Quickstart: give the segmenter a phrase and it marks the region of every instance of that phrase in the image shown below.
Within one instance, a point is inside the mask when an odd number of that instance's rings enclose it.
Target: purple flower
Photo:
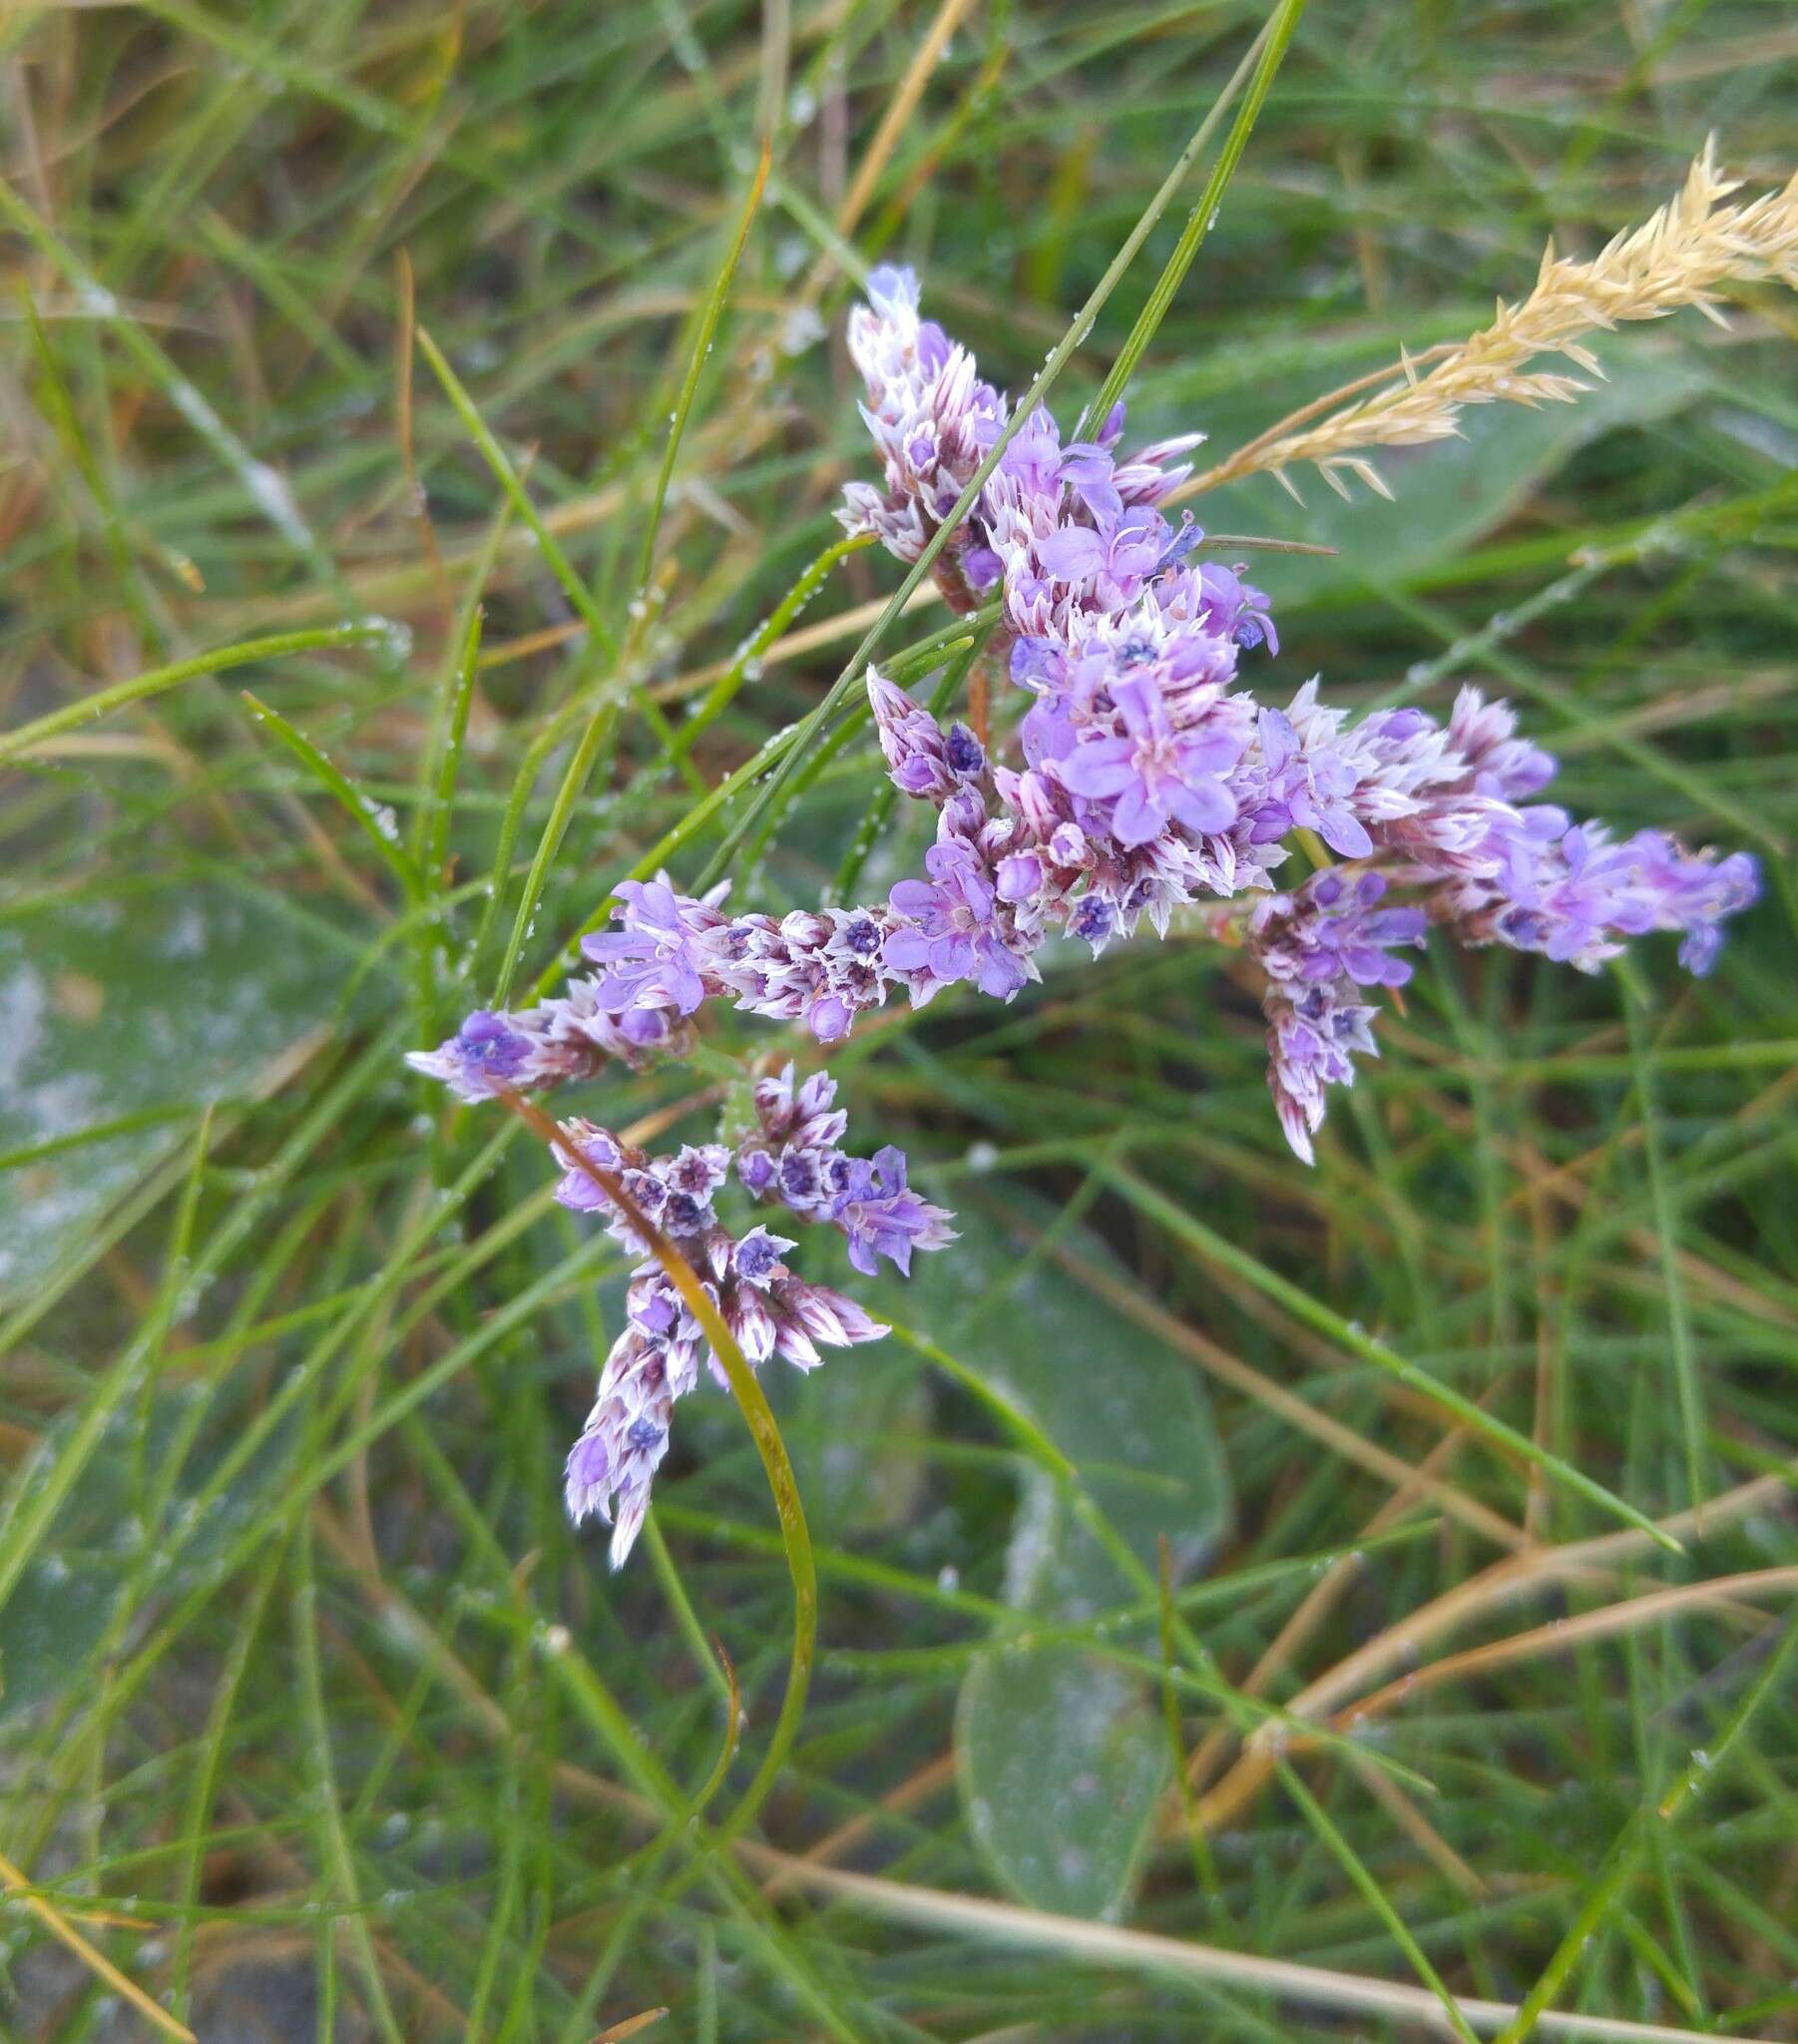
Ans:
[[[1020,686],[1035,688],[1053,686],[1060,682],[1066,668],[1068,656],[1065,648],[1057,641],[1048,638],[1024,636],[1015,641],[1009,660],[1010,678]]]
[[[947,741],[933,717],[903,691],[869,667],[866,685],[878,737],[892,782],[905,794],[942,803],[955,789],[957,782]]]
[[[735,1246],[731,1264],[735,1274],[748,1283],[765,1288],[780,1268],[783,1253],[795,1247],[794,1241],[773,1235],[764,1228],[757,1227],[742,1238]]]
[[[1124,512],[1123,500],[1114,480],[1115,463],[1109,449],[1094,443],[1073,443],[1065,451],[1060,465],[1059,479],[1070,486],[1075,496],[1101,527],[1115,527]]]
[[[777,1076],[758,1080],[753,1093],[758,1129],[738,1148],[738,1177],[756,1198],[771,1193],[804,1219],[833,1223],[849,1237],[851,1263],[871,1274],[878,1256],[887,1255],[907,1273],[912,1249],[934,1250],[955,1239],[947,1224],[953,1217],[908,1191],[904,1154],[889,1146],[870,1161],[847,1155],[838,1147],[846,1125],[846,1115],[833,1107],[835,1086],[825,1073],[816,1073],[795,1091],[790,1064]]]
[[[1757,862],[1746,852],[1717,859],[1711,854],[1688,855],[1664,833],[1643,830],[1628,842],[1634,865],[1634,885],[1650,927],[1680,929],[1684,936],[1678,952],[1679,961],[1696,976],[1706,975],[1714,964],[1721,947],[1720,920],[1751,905],[1759,893]]]
[[[802,1215],[812,1215],[831,1198],[825,1169],[831,1152],[789,1145],[779,1157],[772,1183],[783,1203]]]
[[[1326,868],[1293,894],[1267,897],[1251,912],[1246,931],[1248,948],[1268,977],[1262,1003],[1268,1020],[1269,1081],[1284,1134],[1303,1162],[1314,1162],[1311,1138],[1324,1118],[1326,1088],[1353,1084],[1355,1054],[1378,1055],[1371,1028],[1377,1010],[1359,999],[1361,986],[1403,986],[1411,976],[1410,962],[1387,955],[1392,947],[1422,945],[1427,919],[1419,908],[1381,908],[1387,882],[1377,871],[1353,877]]]
[[[615,1177],[625,1173],[630,1165],[641,1161],[641,1153],[627,1154],[606,1130],[578,1117],[558,1124],[563,1139],[555,1154],[565,1171],[554,1196],[559,1204],[578,1212],[612,1212],[612,1203],[601,1185],[581,1161]]]
[[[1549,753],[1516,736],[1517,716],[1509,704],[1485,699],[1479,691],[1470,687],[1459,691],[1447,730],[1448,743],[1482,791],[1512,802],[1522,802],[1539,793],[1558,772],[1558,762]],[[1387,713],[1389,722],[1408,713]]]
[[[985,751],[975,733],[966,725],[958,721],[951,726],[945,737],[946,759],[951,771],[963,780],[977,778],[986,768]]]
[[[917,281],[910,271],[882,265],[869,278],[869,302],[850,314],[848,343],[868,395],[861,412],[884,464],[884,490],[860,481],[847,485],[841,520],[850,533],[872,533],[901,560],[916,561],[1002,429],[1006,407],[996,391],[978,377],[972,355],[950,341],[938,324],[919,319]],[[982,584],[997,578],[998,561],[984,541],[984,523],[978,514],[958,529],[939,567],[947,587],[967,579]]]
[[[711,902],[677,895],[665,878],[650,882],[623,881],[614,889],[624,905],[618,913],[621,929],[582,938],[583,953],[604,969],[595,994],[601,1005],[619,1012],[636,1008],[672,1007],[684,1016],[693,1012],[715,986],[714,962],[705,941],[724,924]]]
[[[1339,855],[1350,858],[1367,857],[1374,849],[1372,837],[1347,803],[1359,780],[1354,766],[1341,753],[1327,746],[1308,747],[1285,714],[1273,709],[1261,709],[1256,724],[1268,788],[1255,809],[1250,840],[1263,843],[1279,838],[1294,826],[1312,829]]]
[[[1265,642],[1271,655],[1278,655],[1279,643],[1267,606],[1267,595],[1242,581],[1238,572],[1218,563],[1206,563],[1198,572],[1203,616],[1211,630],[1234,640],[1236,644],[1249,651]]]
[[[1355,1057],[1374,1053],[1369,988],[1404,986],[1428,919],[1473,943],[1499,942],[1591,969],[1642,931],[1678,930],[1682,962],[1701,973],[1716,959],[1722,920],[1755,898],[1755,862],[1685,849],[1653,830],[1623,841],[1534,799],[1557,770],[1553,757],[1519,736],[1511,707],[1463,689],[1446,724],[1413,707],[1376,712],[1356,723],[1304,686],[1285,711],[1261,708],[1237,686],[1240,651],[1277,642],[1264,595],[1228,566],[1194,563],[1199,528],[1162,516],[1197,434],[1121,455],[1122,406],[1092,439],[1068,444],[1045,407],[1023,421],[937,563],[942,592],[959,611],[1000,583],[1013,679],[1034,693],[1013,766],[869,669],[869,702],[893,782],[940,811],[924,877],[899,882],[882,905],[733,916],[657,880],[621,885],[617,928],[584,941],[600,972],[526,1013],[474,1012],[455,1037],[409,1061],[470,1099],[597,1074],[606,1060],[689,1048],[692,1016],[710,995],[833,1042],[900,982],[917,1005],[961,980],[1008,999],[1036,974],[1035,953],[1058,928],[1100,949],[1147,922],[1164,935],[1175,908],[1250,888],[1254,907],[1210,911],[1216,934],[1238,933],[1264,970],[1271,1087],[1287,1138],[1308,1159],[1328,1087],[1352,1083]],[[712,1213],[728,1154],[712,1144],[654,1161],[584,1122],[565,1123],[557,1146],[563,1204],[596,1213],[639,1260],[626,1329],[569,1472],[571,1510],[618,1509],[617,1555],[630,1543],[667,1437],[667,1406],[695,1379],[703,1334],[582,1160],[615,1172],[643,1215],[680,1240],[752,1363],[777,1353],[809,1369],[822,1343],[869,1339],[878,1329],[855,1304],[796,1278],[780,1259],[791,1243],[758,1229],[738,1243]],[[849,485],[844,523],[915,563],[1000,437],[1008,408],[966,351],[920,314],[916,277],[881,265],[848,328],[884,481]],[[756,1088],[757,1127],[743,1135],[733,1158],[744,1191],[841,1229],[861,1271],[952,1241],[945,1214],[908,1191],[902,1153],[848,1156],[830,1082],[820,1073],[795,1091],[790,1070]],[[1271,891],[1293,830],[1310,830],[1361,871],[1331,867],[1288,895]],[[1411,890],[1406,906],[1387,905],[1392,882]]]
[[[1124,503],[1151,505],[1161,503],[1191,472],[1191,463],[1179,459],[1206,440],[1203,432],[1190,432],[1150,443],[1118,465],[1113,478]]]
[[[795,1244],[758,1226],[737,1239],[711,1214],[711,1199],[725,1179],[731,1155],[721,1144],[687,1145],[672,1157],[650,1158],[588,1122],[562,1123],[554,1154],[570,1170],[557,1195],[573,1208],[608,1214],[608,1229],[638,1264],[626,1292],[626,1325],[607,1358],[592,1411],[566,1465],[566,1501],[576,1522],[591,1514],[613,1520],[612,1566],[622,1565],[643,1523],[656,1469],[667,1453],[673,1404],[696,1386],[703,1359],[720,1385],[728,1380],[700,1322],[629,1219],[577,1164],[583,1158],[620,1177],[627,1195],[648,1219],[675,1238],[746,1361],[755,1369],[776,1354],[807,1371],[822,1361],[821,1348],[871,1341],[888,1331],[849,1298],[797,1277],[783,1260]],[[946,1214],[906,1191],[904,1161],[897,1151],[882,1152],[873,1167],[845,1157],[834,1146],[845,1125],[828,1074],[816,1073],[796,1089],[791,1066],[756,1085],[754,1099],[761,1132],[738,1152],[738,1172],[753,1191],[778,1180],[770,1145],[781,1143],[780,1170],[797,1161],[809,1174],[809,1217],[857,1230],[856,1245],[876,1240],[901,1264],[914,1248],[933,1249],[952,1239]],[[859,1188],[866,1198],[842,1221],[834,1213],[843,1193]]]
[[[413,1068],[448,1085],[463,1101],[476,1102],[495,1097],[502,1089],[530,1086],[538,1047],[531,1036],[512,1017],[478,1009],[466,1018],[456,1035],[444,1041],[436,1051],[408,1053],[407,1062]]]
[[[1609,840],[1601,825],[1572,823],[1564,809],[1539,803],[1503,814],[1488,835],[1495,871],[1450,886],[1446,899],[1472,941],[1496,941],[1589,971],[1622,950],[1622,939],[1657,928],[1681,930],[1680,961],[1697,974],[1709,970],[1721,948],[1720,920],[1752,902],[1758,890],[1757,866],[1745,853],[1718,860],[1709,854],[1687,855],[1665,834],[1647,830],[1620,844]]]
[[[1099,593],[1113,598],[1104,605],[1107,610],[1120,608],[1136,594],[1144,580],[1155,572],[1167,549],[1171,530],[1159,513],[1144,505],[1125,508],[1098,529],[1076,524],[1062,525],[1036,543],[1036,559],[1042,574],[1051,580],[1075,583],[1104,582]]]
[[[828,1072],[820,1069],[795,1086],[794,1066],[790,1059],[778,1073],[756,1079],[752,1093],[754,1110],[764,1138],[769,1142],[794,1144],[808,1148],[833,1148],[839,1143],[847,1127],[847,1113],[834,1105],[838,1087]]]
[[[730,1154],[724,1145],[685,1146],[675,1157],[650,1161],[643,1152],[622,1145],[605,1130],[578,1118],[562,1122],[555,1157],[567,1169],[554,1194],[558,1203],[574,1211],[607,1214],[609,1234],[637,1255],[648,1256],[651,1246],[640,1238],[630,1214],[619,1208],[581,1160],[618,1179],[627,1197],[650,1224],[678,1239],[702,1235],[715,1225],[710,1201],[726,1177]]]
[[[1137,846],[1163,834],[1177,821],[1198,835],[1225,829],[1236,815],[1236,801],[1219,777],[1234,766],[1242,751],[1240,741],[1225,731],[1187,733],[1174,729],[1158,690],[1146,680],[1125,680],[1113,684],[1112,695],[1128,736],[1086,740],[1056,765],[1059,778],[1075,795],[1110,803],[1109,828],[1124,846]]]
[[[1273,982],[1263,1000],[1268,1019],[1269,1083],[1281,1128],[1295,1154],[1308,1165],[1315,1161],[1311,1138],[1324,1119],[1326,1087],[1354,1084],[1353,1055],[1379,1055],[1370,1026],[1378,1010],[1350,999],[1346,982],[1308,985],[1300,992]]]
[[[1571,824],[1565,811],[1549,804],[1522,811],[1521,826],[1494,832],[1503,857],[1500,879],[1504,902],[1496,917],[1495,933],[1516,948],[1541,951],[1553,959],[1590,970],[1623,948],[1617,938],[1647,929],[1648,922],[1633,894],[1634,862],[1627,847],[1608,843],[1601,830]]]
[[[898,1148],[886,1145],[871,1160],[849,1159],[846,1182],[834,1201],[830,1216],[846,1236],[849,1262],[867,1277],[877,1275],[879,1258],[885,1256],[908,1277],[913,1250],[936,1251],[955,1239],[948,1212],[926,1202],[907,1188],[907,1160]]]
[[[1002,858],[996,870],[996,891],[1001,900],[1011,903],[1026,901],[1041,889],[1046,878],[1043,859],[1035,853],[1019,853]]]
[[[1102,952],[1117,930],[1117,913],[1112,903],[1104,896],[1095,892],[1088,892],[1080,897],[1069,914],[1067,925],[1070,935],[1090,943],[1096,956]]]
[[[889,1330],[885,1324],[874,1320],[856,1301],[831,1288],[791,1277],[774,1279],[768,1291],[773,1304],[773,1352],[798,1368],[808,1370],[821,1361],[817,1344],[828,1346],[855,1345],[881,1338]]]
[[[831,909],[817,913],[793,912],[779,921],[754,913],[726,923],[715,941],[724,961],[717,967],[720,983],[735,994],[738,1009],[782,1020],[803,1020],[820,1041],[832,1041],[846,1034],[856,1014],[885,1000],[887,981],[881,959],[881,945],[891,918],[885,909]]]
[[[1388,956],[1388,946],[1422,944],[1428,920],[1423,910],[1413,907],[1377,909],[1388,885],[1383,874],[1369,871],[1352,880],[1327,870],[1308,882],[1302,898],[1313,913],[1302,918],[1290,941],[1299,961],[1299,977],[1311,982],[1345,978],[1360,986],[1402,986],[1410,980],[1413,969],[1408,961]]]
[[[934,844],[924,858],[930,880],[908,879],[895,884],[889,895],[890,906],[908,921],[885,938],[882,956],[887,969],[934,987],[972,978],[983,993],[1009,1000],[1028,980],[1025,966],[1007,946],[995,914],[996,892],[977,854],[965,844],[953,841]]]
[[[632,1326],[628,1326],[609,1354],[585,1428],[569,1454],[565,1472],[565,1496],[571,1519],[578,1525],[590,1514],[613,1523],[610,1562],[615,1571],[626,1561],[647,1513],[654,1476],[668,1450],[673,1401],[686,1385],[675,1386],[670,1375],[670,1345]]]

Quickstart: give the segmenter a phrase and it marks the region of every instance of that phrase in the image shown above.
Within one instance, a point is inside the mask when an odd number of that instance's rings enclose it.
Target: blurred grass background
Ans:
[[[1214,531],[1325,542],[1333,559],[1255,554],[1283,647],[1245,679],[1277,701],[1315,671],[1345,704],[1478,683],[1520,700],[1574,808],[1758,853],[1770,885],[1701,984],[1654,942],[1596,981],[1509,955],[1433,955],[1305,1173],[1276,1131],[1253,996],[1217,948],[1180,940],[1062,963],[1010,1010],[961,999],[885,1016],[834,1061],[861,1145],[897,1137],[967,1238],[884,1303],[904,1332],[769,1389],[799,1473],[824,1581],[816,1685],[797,1747],[745,1852],[716,1854],[691,1812],[745,1708],[726,1803],[766,1747],[790,1645],[787,1567],[755,1453],[727,1400],[684,1404],[645,1547],[622,1578],[562,1519],[559,1472],[616,1316],[610,1244],[549,1204],[544,1158],[496,1115],[451,1111],[397,1062],[492,994],[511,943],[522,989],[665,834],[690,883],[742,799],[695,805],[816,702],[899,575],[878,555],[819,560],[841,480],[870,472],[841,322],[867,262],[916,262],[931,309],[1015,392],[1059,338],[1264,19],[1256,6],[611,2],[14,6],[0,22],[0,726],[118,692],[0,767],[0,2031],[22,2037],[592,2039],[649,2012],[688,2039],[1255,2038],[1415,2034],[1437,1991],[1717,2036],[1798,2035],[1798,1716],[1791,1659],[1798,1337],[1793,897],[1798,301],[1747,289],[1724,333],[1689,315],[1601,348],[1610,381],[1575,408],[1474,414],[1466,442],[1383,460],[1397,503],[1251,480],[1199,507]],[[1378,4],[1308,9],[1210,236],[1130,387],[1132,437],[1203,426],[1218,456],[1316,392],[1479,324],[1532,279],[1544,241],[1589,250],[1669,197],[1707,132],[1756,187],[1791,175],[1798,27],[1781,4]],[[788,907],[830,881],[880,781],[856,731],[732,872],[745,905]],[[1369,1360],[1376,1342],[1421,1365],[1682,1534],[1669,1554],[1467,1436]],[[1199,189],[1193,176],[1069,367],[1058,410],[1097,389]],[[697,1138],[716,1114],[707,1074],[657,1073],[570,1105]],[[768,133],[772,163],[654,522],[671,420]],[[1335,1725],[1243,1750],[1245,1694]],[[138,697],[136,678],[277,637],[288,648]],[[861,882],[883,890],[918,850],[894,816]],[[766,1051],[773,1032],[721,1019],[723,1050]],[[1220,1950],[1313,1969],[1245,1977]]]

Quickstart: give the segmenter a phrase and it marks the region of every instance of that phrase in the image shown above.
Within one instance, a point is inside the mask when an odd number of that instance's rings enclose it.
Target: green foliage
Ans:
[[[973,5],[878,146],[937,10],[884,4],[151,3],[5,10],[0,522],[0,1831],[12,1899],[0,1919],[0,2033],[58,2044],[150,2033],[95,1954],[198,2034],[582,2044],[651,2009],[683,2039],[1307,2038],[1441,2021],[1438,1980],[1493,2032],[1512,2010],[1774,2040],[1798,2021],[1790,1859],[1798,1802],[1792,1633],[1798,1222],[1794,1217],[1794,299],[1749,290],[1722,335],[1691,314],[1601,344],[1611,380],[1573,406],[1470,411],[1466,441],[1379,458],[1397,502],[1254,478],[1193,507],[1275,598],[1282,654],[1245,678],[1277,702],[1315,671],[1344,705],[1506,692],[1563,760],[1569,806],[1760,853],[1773,883],[1706,982],[1680,980],[1662,943],[1595,981],[1502,955],[1431,956],[1305,1173],[1274,1128],[1253,995],[1208,944],[1045,954],[1047,982],[1005,1011],[968,997],[887,1015],[833,1060],[858,1147],[896,1139],[965,1239],[877,1295],[894,1337],[764,1381],[809,1517],[820,1594],[812,1694],[783,1760],[794,1581],[761,1457],[728,1398],[685,1400],[645,1543],[622,1576],[562,1516],[560,1469],[617,1321],[615,1247],[550,1202],[542,1148],[500,1114],[450,1108],[399,1063],[496,990],[554,983],[627,873],[727,871],[747,907],[882,891],[914,863],[919,818],[889,801],[865,721],[819,714],[869,636],[913,688],[962,693],[986,621],[893,606],[904,572],[833,524],[837,488],[870,468],[837,336],[867,263],[914,260],[935,310],[1013,393],[1050,368],[1069,421],[1127,367],[1132,439],[1204,426],[1216,459],[1325,390],[1483,323],[1557,246],[1591,250],[1667,197],[1706,133],[1756,187],[1790,175],[1798,50],[1777,8],[1412,2],[1306,9],[1218,5]],[[696,1070],[617,1076],[567,1109],[708,1138],[747,1057],[805,1047],[720,1015]],[[1678,1555],[1623,1526],[1609,1500],[1679,1532]]]
[[[1149,1840],[1154,1811],[1168,1775],[1168,1747],[1156,1712],[1130,1677],[1073,1647],[992,1651],[977,1661],[963,1685],[955,1723],[967,1818],[973,1835],[1007,1887],[1038,1907],[1078,1916],[1108,1917],[1121,1907]]]
[[[0,925],[0,1016],[4,1016],[4,1079],[0,1086],[0,1150],[5,1152],[12,1216],[0,1256],[0,1298],[16,1303],[61,1260],[80,1256],[94,1229],[184,1143],[205,1104],[246,1102],[282,1074],[283,1054],[331,1015],[334,985],[346,969],[345,948],[280,901],[192,874],[159,885],[109,893],[94,889]]]
[[[1029,1269],[1008,1236],[975,1209],[966,1215],[956,1254],[925,1267],[906,1305],[966,1367],[1036,1424],[1075,1468],[1072,1480],[1040,1464],[1025,1464],[1005,1565],[1006,1602],[1027,1616],[1080,1626],[1095,1613],[1127,1600],[1154,1573],[1159,1538],[1191,1565],[1209,1553],[1228,1521],[1228,1482],[1202,1387],[1165,1347],[1128,1326],[1053,1262]],[[973,1664],[958,1700],[956,1738],[969,1829],[1008,1886],[1037,1906],[1082,1915],[1110,1915],[1121,1905],[1147,1843],[1168,1767],[1168,1748],[1151,1693],[1142,1678],[1066,1646],[1033,1646],[1008,1626],[1004,1644]],[[1071,1245],[1090,1257],[1101,1251],[1085,1230],[1075,1230]]]

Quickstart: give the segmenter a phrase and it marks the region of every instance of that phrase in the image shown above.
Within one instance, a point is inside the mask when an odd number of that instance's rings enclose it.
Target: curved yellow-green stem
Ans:
[[[744,1793],[712,1834],[713,1845],[724,1848],[752,1822],[791,1749],[805,1705],[814,1660],[817,1616],[817,1582],[812,1548],[792,1466],[766,1395],[715,1305],[683,1253],[646,1217],[619,1180],[569,1145],[551,1116],[509,1089],[499,1095],[505,1105],[553,1149],[572,1157],[647,1243],[710,1342],[761,1456],[775,1504],[794,1593],[794,1633],[787,1685],[768,1750]]]

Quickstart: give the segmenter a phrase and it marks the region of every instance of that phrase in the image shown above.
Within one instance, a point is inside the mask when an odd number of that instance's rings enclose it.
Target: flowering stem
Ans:
[[[824,900],[839,905],[849,900],[874,845],[891,814],[898,791],[891,779],[883,779],[854,835]],[[932,717],[940,717],[957,692],[964,675],[977,666],[997,624],[996,617],[983,622],[961,656],[949,663],[928,706]],[[889,678],[897,673],[896,665],[888,668]]]
[[[775,1504],[794,1595],[794,1633],[787,1686],[768,1750],[742,1797],[718,1827],[711,1842],[722,1850],[748,1826],[771,1788],[793,1743],[804,1708],[815,1653],[817,1594],[815,1562],[794,1472],[766,1395],[714,1302],[680,1249],[649,1220],[617,1177],[597,1165],[579,1148],[569,1149],[552,1117],[508,1088],[498,1094],[503,1104],[556,1153],[570,1156],[581,1171],[597,1185],[650,1248],[705,1335],[739,1405],[762,1460]]]

